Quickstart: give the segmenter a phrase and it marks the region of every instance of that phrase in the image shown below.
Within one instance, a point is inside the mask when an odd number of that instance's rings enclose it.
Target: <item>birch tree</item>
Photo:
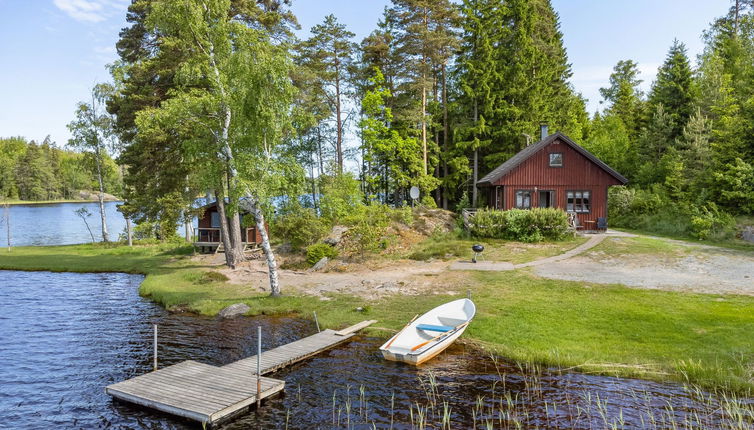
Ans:
[[[113,125],[113,118],[105,109],[105,103],[112,90],[111,86],[107,84],[97,84],[91,89],[91,102],[81,102],[77,105],[76,118],[67,126],[73,135],[68,144],[91,155],[94,163],[95,173],[99,189],[98,196],[102,238],[103,242],[108,242],[109,238],[104,200],[105,189],[104,184],[104,160],[108,151],[113,145],[114,140]]]
[[[239,252],[240,234],[239,201],[254,217],[268,265],[272,295],[280,295],[277,277],[277,265],[265,227],[265,217],[262,209],[265,186],[274,173],[277,162],[275,150],[287,126],[292,95],[292,86],[289,75],[291,65],[286,45],[273,44],[268,33],[251,27],[231,18],[229,0],[182,0],[155,2],[147,21],[157,34],[166,34],[158,41],[164,45],[181,47],[182,52],[191,52],[177,72],[178,85],[173,96],[159,107],[142,111],[137,116],[136,123],[140,133],[171,130],[185,137],[182,156],[193,159],[203,170],[199,174],[206,184],[215,186],[228,265],[233,268],[243,257]]]

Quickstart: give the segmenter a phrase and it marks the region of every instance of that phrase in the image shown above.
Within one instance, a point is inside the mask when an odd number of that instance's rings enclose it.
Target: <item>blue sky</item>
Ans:
[[[125,25],[126,0],[0,0],[0,136],[22,136],[40,141],[48,134],[61,146],[70,138],[65,125],[71,121],[77,101],[86,99],[93,84],[110,78],[104,66],[116,58],[114,46],[120,29]],[[674,37],[687,44],[692,59],[702,50],[701,34],[713,19],[724,14],[730,4],[730,0],[551,0],[561,19],[561,28],[574,74],[572,81],[575,88],[587,98],[590,113],[599,108],[599,88],[605,86],[613,65],[621,59],[633,59],[639,63],[647,90]],[[322,21],[325,15],[333,13],[354,33],[358,42],[373,30],[389,0],[294,0],[293,9],[302,26],[301,36],[305,36],[310,27]]]

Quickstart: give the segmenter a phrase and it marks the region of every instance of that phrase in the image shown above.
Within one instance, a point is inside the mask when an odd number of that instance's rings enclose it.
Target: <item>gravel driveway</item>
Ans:
[[[697,246],[675,241],[668,241],[685,248],[681,253],[611,255],[601,251],[599,246],[584,254],[562,261],[535,267],[534,271],[537,275],[548,278],[609,284],[620,284],[632,287],[716,294],[733,294],[754,295],[754,253],[739,252],[710,246]],[[624,240],[619,238],[610,238],[605,242],[619,240]]]

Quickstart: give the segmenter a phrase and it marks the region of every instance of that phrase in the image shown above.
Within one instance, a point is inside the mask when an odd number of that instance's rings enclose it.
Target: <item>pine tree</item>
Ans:
[[[343,108],[345,99],[352,95],[351,85],[349,77],[352,68],[355,45],[351,40],[354,36],[353,32],[347,31],[345,25],[339,23],[333,14],[326,16],[323,24],[315,25],[311,31],[313,36],[304,43],[302,47],[301,63],[313,73],[318,84],[330,107],[331,113],[335,118],[335,126],[336,134],[335,147],[337,170],[340,175],[343,171],[344,151],[343,147],[344,125]]]

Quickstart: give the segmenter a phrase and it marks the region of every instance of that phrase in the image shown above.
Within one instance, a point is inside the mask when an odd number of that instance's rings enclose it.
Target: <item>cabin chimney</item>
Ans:
[[[541,140],[543,140],[549,135],[548,132],[548,124],[544,122],[541,122],[540,124],[540,128]]]

